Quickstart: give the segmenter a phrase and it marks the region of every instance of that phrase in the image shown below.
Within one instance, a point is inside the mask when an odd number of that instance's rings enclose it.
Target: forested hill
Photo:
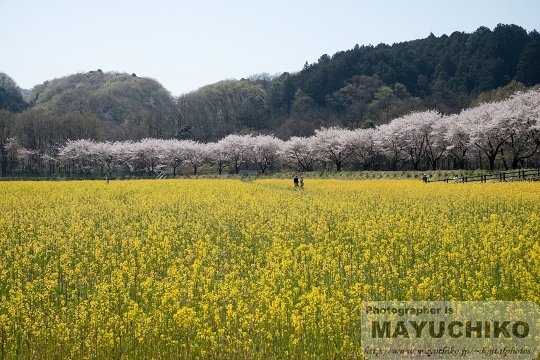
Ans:
[[[540,83],[540,34],[535,30],[528,32],[518,25],[500,25],[491,30],[482,26],[471,34],[456,32],[438,37],[430,34],[427,38],[390,45],[363,45],[331,55],[323,55],[313,64],[306,63],[301,71],[273,76],[262,74],[239,80],[225,80],[175,98],[156,80],[125,73],[93,71],[51,80],[33,87],[25,103],[15,82],[7,76],[0,77],[0,108],[16,114],[0,113],[0,124],[10,123],[9,137],[17,138],[22,147],[42,152],[68,139],[123,140],[139,140],[145,138],[167,138],[192,139],[205,142],[218,140],[232,133],[271,133],[285,140],[292,136],[311,136],[317,128],[333,126],[356,128],[374,127],[411,112],[435,109],[445,114],[456,113],[482,101],[499,100],[518,90]]]
[[[236,82],[217,83],[181,97],[178,104],[184,125],[190,126],[198,138],[222,136],[224,132],[245,128],[272,131],[283,138],[293,135],[310,135],[317,127],[333,125],[354,127],[379,125],[414,110],[436,109],[443,113],[456,113],[474,103],[482,93],[511,84],[512,89],[520,89],[516,82],[529,86],[540,83],[540,34],[535,30],[528,32],[518,25],[500,25],[492,30],[482,26],[471,34],[456,32],[438,37],[431,34],[424,39],[390,45],[356,46],[350,50],[339,52],[332,56],[322,55],[316,63],[306,64],[299,73],[285,73],[276,78],[265,76],[254,76],[240,85]],[[212,129],[220,134],[211,133],[207,130]]]
[[[172,137],[173,127],[170,115],[174,110],[174,100],[170,93],[156,80],[137,76],[133,74],[110,72],[105,73],[101,70],[76,74],[46,82],[33,88],[29,95],[28,102],[33,112],[47,113],[55,118],[78,116],[80,120],[98,118],[103,137],[109,139],[138,139],[144,137]],[[92,138],[100,136],[96,134]]]
[[[345,83],[350,84],[353,77],[360,75],[371,76],[377,74],[385,85],[392,86],[398,83],[403,84],[411,95],[423,98],[445,90],[458,94],[476,94],[506,85],[513,79],[530,86],[540,82],[540,35],[535,31],[528,33],[519,26],[500,24],[493,31],[483,26],[471,34],[455,32],[448,36],[435,37],[432,33],[425,39],[395,44],[391,46],[382,44],[375,46],[357,46],[352,50],[339,52],[330,57],[326,55],[321,56],[317,63],[305,66],[296,79],[296,84],[319,105],[325,105],[329,102],[339,100],[339,91],[344,89]],[[446,104],[450,111],[454,109],[453,101]]]

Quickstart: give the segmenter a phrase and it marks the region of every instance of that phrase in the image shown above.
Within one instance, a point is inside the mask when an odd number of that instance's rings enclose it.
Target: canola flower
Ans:
[[[309,180],[304,191],[292,189],[292,180],[260,180],[250,183],[232,180],[147,180],[110,182],[4,182],[0,189],[0,359],[46,359],[57,358],[90,359],[297,359],[362,358],[360,341],[361,307],[368,300],[525,300],[540,303],[540,185],[536,183],[450,184],[398,180],[365,181]]]

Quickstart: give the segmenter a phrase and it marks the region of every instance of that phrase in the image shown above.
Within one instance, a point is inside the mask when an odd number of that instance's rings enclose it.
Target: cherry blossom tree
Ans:
[[[446,148],[448,155],[454,162],[454,167],[461,169],[465,169],[465,161],[467,153],[471,146],[470,139],[470,134],[468,130],[469,127],[465,117],[455,114],[443,118],[446,130],[444,134],[444,140],[447,144],[447,148]]]
[[[224,145],[222,141],[215,143],[210,143],[206,144],[208,161],[213,165],[217,166],[218,172],[221,175],[224,168],[229,164],[230,160],[228,154]]]
[[[397,127],[397,131],[393,131],[394,142],[400,143],[401,150],[406,153],[409,160],[410,160],[413,170],[418,170],[420,163],[425,157],[433,123],[440,120],[440,114],[434,111],[428,111],[424,112],[420,112],[412,113],[394,120],[390,123],[393,127]]]
[[[445,136],[448,124],[438,112],[432,111],[422,113],[421,118],[425,121],[428,126],[423,129],[428,131],[425,133],[426,139],[426,148],[425,153],[432,170],[436,170],[439,160],[445,155],[448,144],[445,138]]]
[[[531,91],[524,93],[519,93],[515,95],[510,99],[505,101],[501,104],[500,115],[508,133],[508,137],[505,145],[503,149],[505,153],[510,153],[511,165],[512,169],[516,169],[524,160],[533,156],[537,151],[540,146],[540,142],[538,138],[538,131],[535,127],[539,121],[540,109],[540,92],[536,91]]]
[[[489,169],[493,171],[498,155],[506,167],[516,168],[526,159],[538,153],[540,146],[540,91],[536,90],[516,94],[509,99],[495,103],[483,104],[475,108],[463,110],[460,114],[442,117],[435,111],[416,112],[393,120],[374,129],[358,129],[353,131],[335,127],[316,130],[315,135],[310,137],[292,137],[286,142],[269,135],[250,136],[230,135],[215,143],[203,144],[189,140],[144,139],[137,142],[130,141],[97,143],[90,140],[68,141],[59,148],[57,158],[48,157],[49,162],[62,161],[73,173],[89,174],[98,167],[110,177],[118,164],[125,163],[130,172],[140,170],[151,173],[166,166],[172,167],[174,176],[180,164],[188,163],[196,174],[198,168],[206,162],[216,165],[220,174],[227,165],[233,166],[236,172],[249,161],[256,162],[263,173],[280,159],[302,171],[313,171],[317,162],[332,162],[340,172],[345,164],[356,160],[366,168],[371,166],[378,155],[383,155],[389,160],[391,170],[395,170],[399,161],[409,161],[414,170],[427,163],[434,169],[445,155],[454,160],[454,167],[465,168],[465,160],[478,156],[480,164],[485,156],[488,160]],[[22,166],[30,171],[36,158],[43,160],[43,155],[37,150],[18,148],[17,140],[9,141],[10,154],[17,153]],[[4,157],[7,150],[4,140]]]
[[[353,158],[354,151],[352,131],[335,127],[330,128],[323,128],[315,131],[315,133],[312,145],[319,159],[327,160],[333,163],[336,167],[336,171],[341,171],[342,167],[350,160]]]
[[[315,141],[314,137],[292,137],[284,143],[280,155],[285,162],[291,162],[297,167],[299,171],[313,171],[315,163],[317,160],[317,153],[313,145]]]
[[[159,139],[147,138],[133,144],[133,149],[131,152],[132,160],[138,167],[140,169],[151,174],[154,174],[157,168],[160,168],[162,164],[161,160],[161,156],[163,147],[163,140]]]
[[[380,149],[382,154],[385,155],[389,162],[391,170],[396,170],[399,162],[407,159],[408,154],[404,151],[405,144],[401,141],[400,134],[399,124],[393,121],[392,122],[378,126],[375,135],[375,144]]]
[[[258,135],[260,136],[253,137],[249,139],[251,141],[253,150],[252,152],[253,160],[258,164],[260,168],[262,173],[264,173],[266,169],[277,161],[279,157],[279,152],[283,145],[283,141],[274,137],[270,135]]]
[[[376,140],[377,130],[370,128],[368,129],[357,129],[351,132],[351,144],[353,148],[355,160],[359,163],[366,169],[370,167],[373,163],[376,156],[380,151],[378,144]]]
[[[484,153],[488,160],[489,170],[494,170],[495,160],[497,156],[508,139],[509,133],[507,128],[502,120],[505,117],[501,115],[501,103],[487,103],[474,108],[464,111],[459,115],[466,118],[466,122],[469,124],[470,138],[470,142]]]
[[[136,143],[130,140],[119,143],[119,147],[117,149],[116,155],[118,162],[126,167],[130,173],[134,172],[136,169],[136,158],[135,154],[136,150]]]
[[[181,145],[184,150],[185,161],[190,164],[193,169],[193,175],[197,175],[197,169],[203,165],[207,159],[207,150],[206,145],[192,140],[182,140]]]
[[[533,140],[538,147],[537,149],[540,149],[540,90],[535,90],[520,94],[520,101],[527,110],[524,116],[531,125],[529,129]]]
[[[176,171],[179,166],[185,161],[185,151],[182,142],[178,140],[175,139],[163,140],[161,149],[160,158],[161,162],[173,168],[173,176],[176,176]]]
[[[240,169],[252,156],[252,145],[250,140],[250,136],[245,136],[232,134],[227,136],[221,140],[219,142],[223,148],[223,150],[229,160],[230,164],[234,166],[235,172],[237,175]]]
[[[94,143],[92,150],[95,161],[98,164],[106,171],[106,176],[111,179],[113,172],[119,163],[120,159],[119,155],[122,151],[123,143],[119,142],[105,142],[101,143]]]
[[[57,158],[67,163],[70,169],[70,174],[74,169],[76,173],[80,173],[84,175],[90,174],[94,164],[95,152],[96,145],[92,140],[82,140],[68,141],[64,146],[59,149]],[[25,150],[20,152],[24,159],[25,158],[32,156],[33,151]]]

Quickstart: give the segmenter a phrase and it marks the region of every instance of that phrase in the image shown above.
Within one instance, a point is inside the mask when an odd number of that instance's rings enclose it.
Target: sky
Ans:
[[[324,54],[331,55],[361,45],[391,44],[425,38],[431,33],[438,37],[455,31],[471,33],[483,25],[493,30],[498,24],[516,24],[529,31],[540,30],[540,0],[355,0],[271,0],[190,0],[0,0],[0,32],[1,36],[0,71],[6,73],[24,90],[49,80],[73,74],[95,70],[123,72],[156,79],[175,96],[191,92],[203,86],[228,79],[239,79],[262,73],[275,74],[300,71],[305,62],[314,63]]]

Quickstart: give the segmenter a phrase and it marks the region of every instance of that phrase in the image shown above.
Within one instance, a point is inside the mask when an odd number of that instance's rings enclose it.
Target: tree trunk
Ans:
[[[1,159],[0,157],[1,165],[1,175],[4,176],[7,174],[7,165],[8,161],[7,152],[6,153],[3,149],[3,146],[0,145]]]
[[[489,166],[489,170],[492,171],[494,170],[494,162],[496,157],[496,153],[495,155],[488,155]]]

